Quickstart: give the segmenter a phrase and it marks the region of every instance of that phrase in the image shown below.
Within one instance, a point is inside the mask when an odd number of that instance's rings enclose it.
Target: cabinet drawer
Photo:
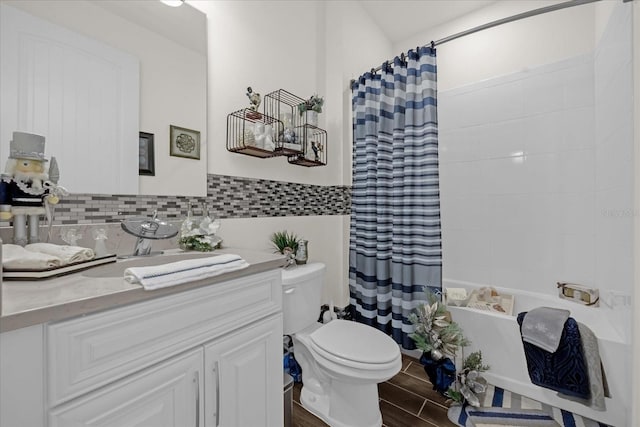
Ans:
[[[51,407],[126,376],[194,346],[222,335],[268,315],[282,311],[281,271],[274,270],[193,290],[49,325],[47,331],[48,402]]]

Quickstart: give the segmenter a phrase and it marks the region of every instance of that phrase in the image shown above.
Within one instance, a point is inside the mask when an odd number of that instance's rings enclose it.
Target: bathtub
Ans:
[[[588,307],[554,296],[514,290],[497,288],[498,292],[515,295],[515,302],[513,316],[453,306],[448,307],[454,321],[460,325],[466,337],[472,341],[470,346],[464,348],[465,355],[481,349],[484,363],[490,365],[490,369],[483,374],[489,383],[505,389],[571,412],[617,427],[626,427],[630,425],[631,408],[630,404],[631,386],[631,348],[628,339],[621,331],[619,323],[620,313],[606,306],[596,307]],[[558,397],[555,391],[534,385],[529,378],[519,328],[516,317],[519,312],[526,311],[542,306],[569,309],[573,318],[591,328],[598,338],[599,350],[610,390],[611,398],[606,398],[606,411],[597,411],[579,403]],[[448,282],[445,287],[463,287],[470,291],[477,286],[464,282]]]

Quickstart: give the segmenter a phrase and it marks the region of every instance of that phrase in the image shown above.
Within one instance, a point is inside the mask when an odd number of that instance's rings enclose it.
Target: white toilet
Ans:
[[[379,406],[377,384],[387,380],[399,372],[401,367],[401,355],[399,347],[391,338],[373,327],[350,321],[334,320],[326,324],[318,323],[325,269],[325,265],[321,263],[313,263],[282,270],[284,326],[284,334],[293,336],[295,358],[302,369],[302,383],[301,402],[305,408],[333,427],[380,427],[382,422]]]

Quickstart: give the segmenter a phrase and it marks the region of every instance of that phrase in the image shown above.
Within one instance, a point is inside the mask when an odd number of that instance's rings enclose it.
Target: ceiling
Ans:
[[[98,6],[146,28],[188,48],[205,55],[207,54],[207,38],[206,15],[188,4],[184,4],[179,7],[171,7],[157,1],[141,0],[92,0],[93,4]]]
[[[391,1],[369,0],[361,0],[360,3],[392,43],[401,42],[418,33],[422,33],[426,28],[434,27],[457,18],[495,2],[495,0],[399,0]]]

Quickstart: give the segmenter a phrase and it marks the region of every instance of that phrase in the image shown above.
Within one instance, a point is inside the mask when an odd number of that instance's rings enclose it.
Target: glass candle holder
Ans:
[[[298,243],[298,247],[295,256],[296,264],[306,264],[306,263],[308,259],[308,241],[306,240],[300,240]]]

